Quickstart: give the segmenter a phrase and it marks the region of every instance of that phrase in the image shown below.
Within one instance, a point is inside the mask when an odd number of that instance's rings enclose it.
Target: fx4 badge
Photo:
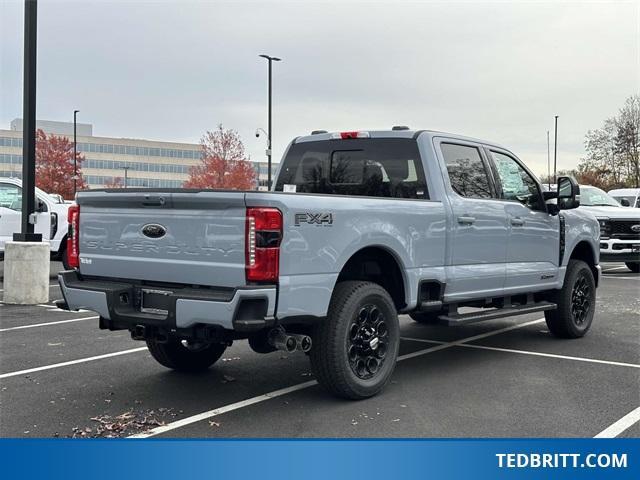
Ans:
[[[312,225],[327,226],[331,226],[333,223],[333,217],[332,213],[295,213],[295,226],[300,226],[304,223]]]

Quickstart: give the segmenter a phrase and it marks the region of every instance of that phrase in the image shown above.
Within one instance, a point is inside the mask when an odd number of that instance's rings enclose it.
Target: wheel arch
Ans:
[[[596,254],[590,242],[586,240],[581,240],[574,246],[568,259],[573,259],[580,260],[584,261],[590,268],[593,273],[597,288],[598,284],[598,272],[596,266]]]
[[[405,310],[409,302],[407,280],[403,263],[397,254],[385,246],[379,245],[372,245],[360,249],[350,256],[341,269],[335,284],[342,281],[351,280],[371,281],[383,287],[390,295],[398,311]]]

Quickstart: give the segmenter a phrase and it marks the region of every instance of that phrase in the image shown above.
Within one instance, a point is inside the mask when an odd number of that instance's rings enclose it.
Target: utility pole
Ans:
[[[123,166],[124,172],[124,188],[127,188],[128,178],[128,171],[130,167],[129,166],[125,166],[124,168]]]
[[[21,233],[14,233],[13,237],[14,241],[29,242],[42,242],[42,235],[34,233],[35,213],[36,208],[35,201],[35,150],[36,118],[36,74],[37,42],[37,0],[25,0],[24,31],[24,69],[23,92],[23,148]]]
[[[73,152],[74,176],[73,175],[74,194],[74,198],[77,191],[77,143],[76,132],[77,118],[77,114],[80,110],[74,110],[73,133],[74,131]]]
[[[556,115],[555,118],[555,126],[554,147],[554,183],[558,184],[557,183],[557,135],[558,119],[558,115]]]
[[[258,56],[268,60],[268,136],[267,148],[268,170],[268,189],[271,190],[272,166],[272,61],[281,61],[280,58],[262,54]]]

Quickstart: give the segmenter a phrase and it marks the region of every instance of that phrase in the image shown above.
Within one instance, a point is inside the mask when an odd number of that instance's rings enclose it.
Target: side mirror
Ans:
[[[46,203],[45,205],[44,201],[37,197],[36,198],[35,207],[35,211],[39,213],[44,212],[48,211],[47,210]]]
[[[580,187],[574,178],[567,176],[559,177],[557,182],[558,188],[557,186],[558,209],[563,210],[573,209],[580,206]]]
[[[620,204],[624,207],[629,207],[631,206],[629,200],[627,198],[623,198],[620,200]]]

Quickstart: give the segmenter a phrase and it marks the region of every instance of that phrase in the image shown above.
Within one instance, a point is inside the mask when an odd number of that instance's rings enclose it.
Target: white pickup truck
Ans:
[[[69,205],[57,196],[50,195],[36,187],[36,214],[35,233],[41,233],[43,240],[49,242],[52,259],[61,260],[66,268],[69,267],[66,254],[67,222],[67,214]],[[13,233],[20,233],[22,209],[22,180],[15,178],[0,177],[0,259],[4,259],[4,243],[13,240]]]
[[[609,194],[598,188],[586,185],[580,186],[581,194],[581,209],[591,212],[597,218],[600,225],[600,260],[606,262],[624,262],[631,271],[636,273],[640,272],[640,209],[624,207]]]

